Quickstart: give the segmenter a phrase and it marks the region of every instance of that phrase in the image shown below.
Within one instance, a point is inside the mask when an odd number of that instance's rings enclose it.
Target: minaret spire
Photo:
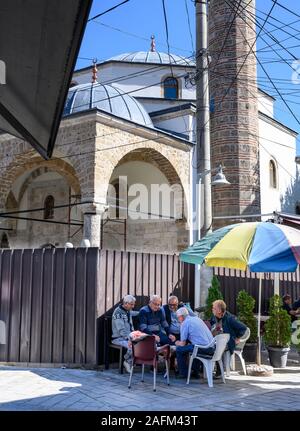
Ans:
[[[97,71],[98,73],[97,66],[97,58],[94,58],[93,61],[92,78],[92,84],[94,84],[98,83],[97,78]]]
[[[155,44],[155,36],[153,35],[151,35],[151,41],[150,50],[151,52],[155,52],[156,51]]]

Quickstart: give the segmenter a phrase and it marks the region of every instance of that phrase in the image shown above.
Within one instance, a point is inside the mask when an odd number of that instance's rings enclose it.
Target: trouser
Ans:
[[[166,334],[161,331],[157,332],[153,332],[153,335],[156,335],[160,337],[160,343],[159,341],[158,346],[162,346],[167,344],[172,345],[174,344]]]
[[[187,377],[188,371],[188,363],[189,353],[193,353],[194,345],[190,344],[187,345],[183,346],[177,346],[176,349],[176,353],[177,363],[179,371],[179,374],[185,377]],[[215,347],[210,347],[208,348],[198,349],[198,354],[210,355],[213,356],[215,349]],[[192,369],[196,372],[199,372],[200,368],[200,364],[201,365],[199,360],[194,360],[192,365]]]
[[[121,346],[127,349],[127,350],[124,356],[124,358],[130,365],[132,362],[132,349],[128,344],[128,340],[122,337],[120,337],[112,340],[112,344],[120,345]]]

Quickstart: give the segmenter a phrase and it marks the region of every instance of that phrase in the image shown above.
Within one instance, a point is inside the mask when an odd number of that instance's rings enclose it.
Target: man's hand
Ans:
[[[154,335],[155,337],[156,342],[159,343],[160,341],[160,337],[158,335]]]
[[[175,342],[176,338],[173,334],[169,334],[169,336],[168,336],[171,341],[174,342]]]
[[[179,341],[179,340],[175,342],[175,345],[178,346],[185,346],[186,344],[186,342],[184,341]]]

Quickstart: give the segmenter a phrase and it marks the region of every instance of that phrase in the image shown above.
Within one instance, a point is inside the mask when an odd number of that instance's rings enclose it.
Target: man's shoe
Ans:
[[[219,373],[221,374],[217,373],[213,375],[213,379],[221,379],[222,377],[221,373]]]
[[[126,372],[130,373],[131,371],[131,365],[125,360],[124,359],[123,365],[126,371]]]

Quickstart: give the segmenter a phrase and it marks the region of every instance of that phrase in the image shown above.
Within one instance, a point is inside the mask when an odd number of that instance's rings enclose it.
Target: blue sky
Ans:
[[[294,15],[275,5],[271,15],[274,19],[270,18],[263,29],[272,33],[268,36],[262,31],[257,43],[258,57],[276,86],[299,121],[296,120],[282,101],[262,69],[258,65],[258,75],[260,87],[276,97],[275,118],[300,133],[300,74],[297,82],[297,73],[293,73],[292,67],[300,69],[300,64],[294,63],[295,59],[300,59],[300,3],[293,0],[278,0],[280,4],[290,9],[299,16]],[[166,34],[162,4],[162,0],[131,0],[125,4],[94,21],[88,23],[81,48],[76,68],[85,67],[92,63],[92,58],[97,58],[99,62],[121,53],[136,51],[148,51],[150,44],[150,37],[153,33],[156,38],[156,49],[167,52]],[[165,0],[168,19],[170,52],[185,56],[191,56],[195,47],[195,8],[192,0]],[[94,0],[90,16],[100,13],[121,2],[121,0]],[[256,0],[258,22],[262,24],[273,3],[273,0]],[[282,28],[283,24],[275,20],[290,24],[293,28],[285,27],[281,30],[277,30],[274,25]],[[288,52],[272,40],[270,36],[282,42],[282,46],[288,48]],[[266,42],[273,45],[275,52],[270,48],[266,48]],[[300,144],[298,144],[298,154],[300,154]],[[190,28],[188,24],[188,16],[190,21]]]

